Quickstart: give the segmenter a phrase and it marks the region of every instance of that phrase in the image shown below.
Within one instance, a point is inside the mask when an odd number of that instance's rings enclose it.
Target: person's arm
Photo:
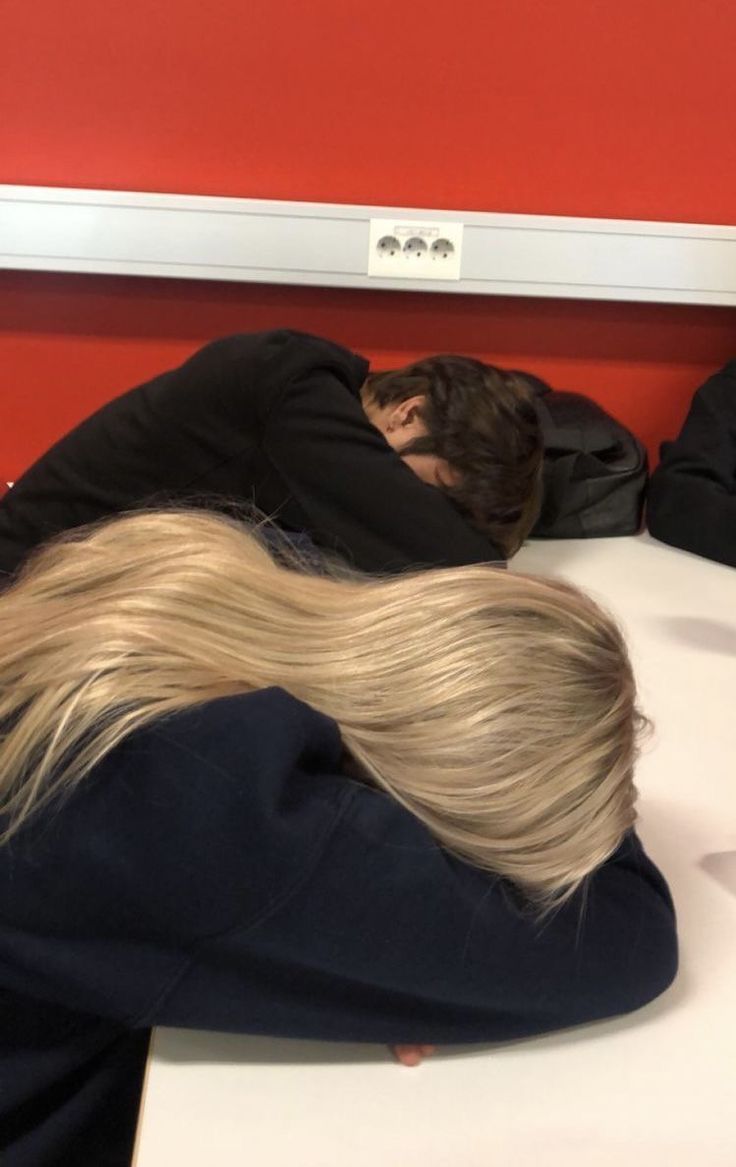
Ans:
[[[272,397],[264,422],[263,449],[307,517],[309,534],[323,546],[339,552],[357,567],[368,572],[398,571],[414,567],[449,566],[502,561],[502,553],[468,523],[441,491],[422,482],[401,460],[365,415],[359,401],[334,373],[318,367],[303,373]]]
[[[169,996],[159,999],[143,1023],[313,1039],[414,1045],[509,1041],[628,1013],[653,1000],[668,987],[676,974],[677,952],[673,907],[665,883],[632,836],[621,853],[591,880],[585,904],[581,897],[550,920],[540,922],[518,911],[500,885],[436,853],[430,863],[420,847],[373,843],[381,858],[380,869],[366,861],[364,845],[350,838],[356,856],[349,872],[336,852],[343,844],[338,832],[318,868],[294,897],[256,927],[234,931],[203,947]]]
[[[647,525],[652,535],[666,543],[731,566],[736,566],[736,362],[732,362],[706,382],[696,394],[681,432],[676,440],[663,446],[661,462],[651,478],[647,506]]]
[[[255,782],[242,805],[242,823],[229,807],[220,811],[230,825],[199,894],[211,925],[179,969],[169,992],[160,994],[136,1020],[140,1025],[171,1025],[280,1036],[402,1044],[500,1041],[527,1036],[630,1012],[658,996],[676,975],[677,948],[674,912],[667,885],[633,834],[589,881],[585,892],[541,924],[500,881],[448,855],[418,820],[386,794],[338,774],[340,744],[332,723],[284,693],[276,691],[203,709],[199,725],[190,717],[166,733],[178,774],[196,748],[202,789],[218,790],[215,773],[232,774],[248,759],[240,781]],[[238,734],[231,732],[237,714]]]
[[[591,880],[587,894],[542,923],[522,909],[501,882],[447,855],[420,822],[388,795],[341,775],[342,744],[335,724],[279,689],[214,701],[132,736],[56,814],[38,824],[44,863],[30,833],[27,866],[16,851],[12,898],[1,905],[5,918],[37,936],[32,949],[20,950],[15,984],[7,961],[5,987],[134,1028],[162,1025],[312,1039],[407,1044],[495,1041],[521,1037],[627,1012],[664,991],[676,972],[675,918],[666,885],[633,836]]]

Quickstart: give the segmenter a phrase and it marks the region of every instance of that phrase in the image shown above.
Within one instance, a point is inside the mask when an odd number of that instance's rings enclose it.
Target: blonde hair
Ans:
[[[40,551],[0,599],[0,797],[8,839],[34,810],[76,785],[128,734],[157,718],[211,699],[276,685],[337,721],[345,746],[373,780],[425,823],[439,843],[474,865],[508,878],[541,906],[559,903],[614,851],[635,818],[632,774],[639,722],[632,673],[621,633],[596,603],[569,585],[480,566],[436,570],[387,579],[340,580],[308,575],[277,565],[252,532],[229,519],[202,512],[140,512],[58,540]]]

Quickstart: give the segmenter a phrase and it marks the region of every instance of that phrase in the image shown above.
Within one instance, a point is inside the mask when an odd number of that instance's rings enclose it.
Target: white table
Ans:
[[[503,1047],[447,1050],[413,1071],[392,1064],[384,1047],[336,1046],[162,1030],[154,1036],[138,1142],[136,1166],[309,1167],[619,1167],[623,1161],[645,1167],[734,1167],[736,1163],[736,571],[669,549],[645,536],[628,539],[534,543],[518,555],[513,570],[559,574],[589,589],[618,615],[628,632],[645,709],[656,723],[656,733],[639,765],[641,834],[650,852],[668,876],[678,908],[682,951],[680,979],[664,997],[633,1016]]]

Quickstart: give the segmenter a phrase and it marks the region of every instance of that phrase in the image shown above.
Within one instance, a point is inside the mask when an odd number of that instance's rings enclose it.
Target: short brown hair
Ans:
[[[536,522],[541,502],[542,437],[532,394],[522,374],[510,372],[465,356],[441,355],[420,360],[398,370],[370,374],[366,383],[366,395],[381,408],[421,394],[426,401],[419,412],[429,432],[401,449],[401,454],[433,454],[445,460],[460,474],[458,484],[442,488],[477,528],[487,535],[506,557],[513,555]]]

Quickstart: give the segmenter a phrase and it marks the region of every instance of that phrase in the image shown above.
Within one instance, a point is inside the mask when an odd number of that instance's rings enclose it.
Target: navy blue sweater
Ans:
[[[150,1026],[165,1025],[294,1037],[389,1043],[495,1041],[535,1034],[634,1010],[664,991],[676,972],[674,911],[666,885],[633,834],[589,882],[584,911],[578,898],[540,926],[507,886],[443,852],[420,823],[386,794],[341,774],[341,741],[335,724],[277,688],[203,704],[131,736],[60,806],[33,819],[0,853],[0,1125],[4,1167],[46,1167],[62,1163],[120,1167],[129,1162]]]

